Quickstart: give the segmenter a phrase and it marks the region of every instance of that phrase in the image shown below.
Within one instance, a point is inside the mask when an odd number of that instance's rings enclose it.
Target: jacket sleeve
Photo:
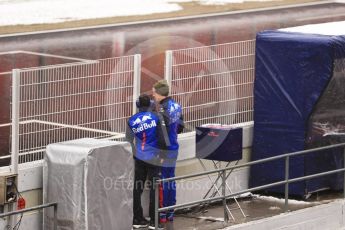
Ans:
[[[179,134],[183,132],[184,128],[185,128],[183,115],[181,113],[181,116],[178,123],[177,132]]]
[[[167,160],[167,142],[169,142],[169,138],[167,132],[166,126],[164,120],[164,119],[161,114],[158,113],[157,132],[157,138],[159,151],[158,156],[158,161],[157,163],[162,166],[166,158]]]
[[[157,133],[158,145],[161,150],[166,150],[169,145],[170,145],[169,136],[165,119],[164,120],[164,115],[160,114],[162,113],[157,113],[158,118]]]

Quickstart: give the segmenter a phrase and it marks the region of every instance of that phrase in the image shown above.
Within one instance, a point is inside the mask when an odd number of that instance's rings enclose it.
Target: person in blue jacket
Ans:
[[[144,188],[145,182],[149,185],[150,193],[149,214],[151,219],[150,222],[150,227],[154,226],[155,214],[155,204],[154,180],[159,179],[160,167],[160,154],[163,135],[161,129],[161,123],[157,113],[153,112],[154,106],[148,95],[141,95],[136,103],[139,110],[139,112],[129,118],[128,122],[128,126],[126,130],[126,139],[131,143],[134,156],[135,166],[134,184],[133,193],[133,228],[141,228],[147,226],[148,222],[144,217],[141,202],[141,196]]]
[[[158,113],[161,118],[162,122],[162,130],[164,139],[163,140],[165,144],[164,151],[164,160],[162,161],[161,176],[163,179],[168,178],[175,177],[175,172],[176,162],[178,155],[179,146],[177,138],[179,133],[183,132],[184,124],[183,119],[182,110],[181,106],[169,96],[169,86],[166,80],[161,80],[154,84],[152,89],[154,98],[157,103],[159,103],[159,109]],[[163,197],[163,202],[162,206],[165,207],[172,206],[176,204],[176,186],[175,181],[170,181],[162,183]],[[160,221],[163,223],[167,221],[173,221],[174,215],[174,210],[170,210],[166,213],[160,213]]]

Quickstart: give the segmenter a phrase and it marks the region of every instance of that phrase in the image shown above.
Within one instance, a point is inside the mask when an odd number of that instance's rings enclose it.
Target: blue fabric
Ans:
[[[257,34],[256,43],[255,76],[254,89],[254,126],[252,160],[256,160],[306,149],[305,139],[309,119],[318,101],[332,77],[334,58],[344,57],[344,50],[345,38],[341,36],[331,36],[273,31],[265,31]],[[285,160],[279,160],[252,166],[250,176],[250,186],[254,187],[283,180],[285,176]],[[313,161],[305,162],[304,156],[290,158],[290,179],[306,175],[313,170]],[[303,195],[310,189],[315,189],[324,185],[315,186],[309,183],[307,188],[306,182],[290,184],[290,194]],[[271,192],[284,192],[284,186],[266,189]]]
[[[176,162],[178,155],[179,144],[178,143],[178,134],[182,129],[183,125],[182,110],[181,106],[171,98],[167,97],[160,102],[161,107],[160,112],[163,116],[166,129],[168,137],[168,142],[166,148],[165,155],[166,159],[164,160],[162,169],[161,170],[163,179],[168,178],[175,177],[175,168]],[[171,206],[176,204],[176,185],[175,181],[171,181],[162,183],[163,195],[163,207]]]
[[[176,182],[174,181],[167,181],[169,182],[164,182],[162,183],[163,195],[163,207],[166,207],[171,206],[176,204]],[[175,167],[162,167],[161,171],[162,175],[162,179],[171,178],[171,177],[175,177]]]
[[[145,161],[149,161],[158,157],[159,153],[159,149],[157,136],[157,132],[159,121],[158,116],[152,112],[144,111],[145,112],[140,112],[132,116],[128,121],[128,125],[130,129],[131,129],[135,136],[136,158]]]
[[[196,127],[196,158],[228,162],[242,159],[242,153],[243,149],[242,142],[243,132],[242,128],[236,128],[212,127]]]
[[[173,98],[168,97],[161,102],[161,111],[160,111],[163,115],[165,120],[170,143],[168,143],[167,148],[169,150],[178,150],[179,146],[178,141],[177,143],[177,138],[179,126],[182,122],[181,119],[182,113],[182,109],[180,105],[172,99]],[[177,158],[177,152],[174,151],[169,153],[167,157],[170,158]],[[176,152],[176,155],[172,154]]]

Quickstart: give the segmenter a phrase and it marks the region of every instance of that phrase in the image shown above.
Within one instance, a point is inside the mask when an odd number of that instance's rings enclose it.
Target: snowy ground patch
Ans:
[[[56,23],[78,20],[127,16],[148,15],[156,13],[165,13],[179,11],[183,9],[179,3],[186,2],[199,2],[200,4],[213,5],[219,5],[231,3],[241,3],[245,1],[269,1],[267,0],[132,0],[128,1],[118,0],[68,0],[0,0],[0,26],[21,25],[43,24]]]
[[[253,194],[255,195],[251,195],[255,198],[267,201],[281,203],[285,203],[285,199],[281,198],[278,198],[270,196],[265,196],[259,195]],[[301,201],[297,200],[289,199],[289,204],[301,205],[305,205],[313,203],[321,203],[319,202],[313,202]]]
[[[176,3],[170,3],[165,0],[158,0],[154,1],[148,0],[129,0],[131,1],[101,0],[96,1],[92,0],[74,0],[70,1],[60,0],[33,0],[23,1],[16,0],[12,1],[0,1],[0,25],[15,25],[22,24],[26,25],[44,23],[55,23],[76,20],[102,18],[119,16],[142,15],[146,15],[156,13],[163,13],[181,10],[182,8]]]

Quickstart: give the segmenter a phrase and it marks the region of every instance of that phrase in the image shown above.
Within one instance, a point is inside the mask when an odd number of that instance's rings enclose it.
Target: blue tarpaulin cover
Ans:
[[[284,31],[265,31],[257,34],[256,43],[255,75],[254,92],[254,130],[252,156],[252,160],[256,160],[283,154],[345,141],[342,135],[342,127],[345,127],[345,115],[343,111],[345,107],[344,91],[345,87],[344,76],[345,36]],[[324,151],[320,154],[315,153],[290,158],[290,179],[342,167],[342,156],[339,149]],[[250,176],[250,186],[253,187],[284,180],[285,176],[285,160],[278,160],[252,166]],[[290,184],[290,194],[301,195],[325,188],[341,188],[341,177],[331,176]],[[283,186],[266,189],[271,192],[284,192]]]

